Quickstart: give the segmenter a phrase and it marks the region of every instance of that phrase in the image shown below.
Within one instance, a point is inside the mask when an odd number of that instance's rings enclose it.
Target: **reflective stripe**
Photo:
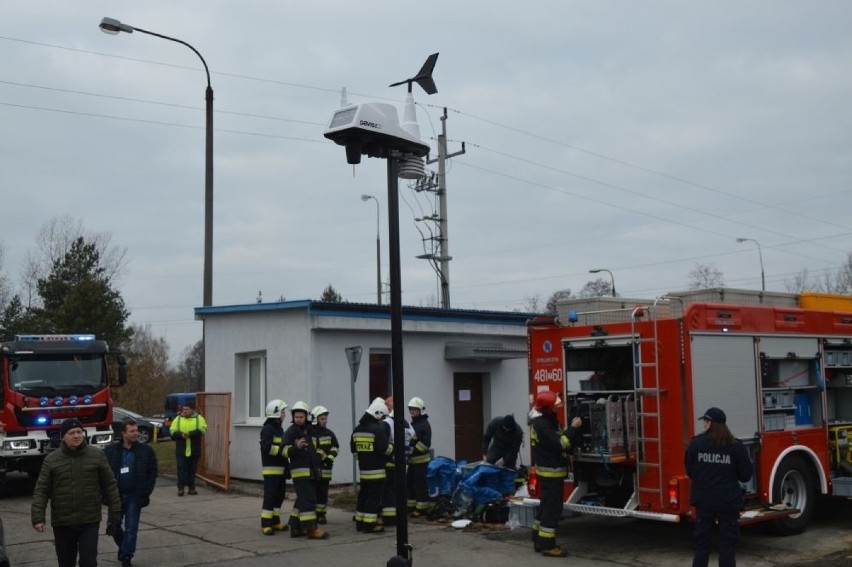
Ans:
[[[361,480],[381,480],[386,478],[386,473],[384,469],[378,469],[374,470],[361,470],[359,476]]]
[[[537,466],[536,469],[536,474],[541,477],[550,478],[563,478],[567,476],[567,469],[564,467],[558,467],[554,468]]]
[[[428,453],[424,455],[409,456],[409,463],[414,464],[421,464],[428,463],[431,459]]]
[[[267,466],[262,468],[262,474],[265,476],[269,475],[274,476],[284,475],[286,469],[282,466]]]
[[[262,510],[261,514],[261,518],[264,519],[272,519],[273,517],[273,512],[270,510]]]
[[[281,451],[281,446],[277,444],[273,444],[270,448],[269,453],[269,455],[274,456],[278,456],[278,455]]]
[[[538,531],[538,535],[540,538],[551,539],[555,539],[556,535],[555,530],[551,528],[539,527]]]
[[[559,439],[560,439],[560,443],[563,448],[564,449],[568,450],[571,446],[569,439],[564,435],[561,435]]]
[[[292,479],[309,478],[311,474],[310,468],[299,468],[297,469],[291,469],[291,475]]]

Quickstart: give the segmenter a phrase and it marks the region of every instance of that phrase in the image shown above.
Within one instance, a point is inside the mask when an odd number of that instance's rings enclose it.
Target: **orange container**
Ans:
[[[831,294],[815,292],[802,292],[800,295],[799,304],[800,308],[834,311],[852,312],[852,295]]]

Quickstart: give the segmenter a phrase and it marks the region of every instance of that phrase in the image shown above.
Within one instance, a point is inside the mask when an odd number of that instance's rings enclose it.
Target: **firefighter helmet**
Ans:
[[[275,418],[280,418],[284,414],[284,410],[288,407],[284,401],[280,399],[274,399],[269,402],[266,407],[266,417]]]
[[[408,408],[415,408],[425,412],[425,408],[426,409],[424,401],[418,397],[413,397],[408,403]]]
[[[543,391],[536,395],[534,408],[538,411],[546,414],[551,412],[562,404],[556,392],[550,391]]]
[[[389,414],[385,402],[381,397],[378,397],[373,400],[365,412],[374,417],[375,419],[380,420]]]
[[[312,417],[313,417],[312,421],[321,415],[328,414],[329,410],[323,406],[318,405],[313,408],[311,412]]]
[[[294,412],[300,411],[304,412],[306,415],[310,413],[310,410],[307,404],[303,401],[298,401],[294,403],[291,409],[291,414],[296,413]]]

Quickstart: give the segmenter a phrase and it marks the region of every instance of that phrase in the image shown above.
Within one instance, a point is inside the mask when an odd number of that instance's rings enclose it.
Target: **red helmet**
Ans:
[[[556,392],[550,391],[544,391],[537,394],[534,406],[537,411],[544,413],[551,413],[559,404],[559,399]]]

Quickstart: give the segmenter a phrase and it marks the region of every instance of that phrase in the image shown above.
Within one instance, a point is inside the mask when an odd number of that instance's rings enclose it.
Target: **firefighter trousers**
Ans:
[[[563,478],[557,478],[539,477],[540,504],[536,513],[536,522],[538,529],[534,540],[536,551],[543,551],[556,547],[556,529],[562,514],[563,506]]]
[[[280,509],[286,494],[286,479],[283,470],[281,474],[263,474],[263,497],[261,517],[261,527],[270,527],[281,523],[280,514]]]

